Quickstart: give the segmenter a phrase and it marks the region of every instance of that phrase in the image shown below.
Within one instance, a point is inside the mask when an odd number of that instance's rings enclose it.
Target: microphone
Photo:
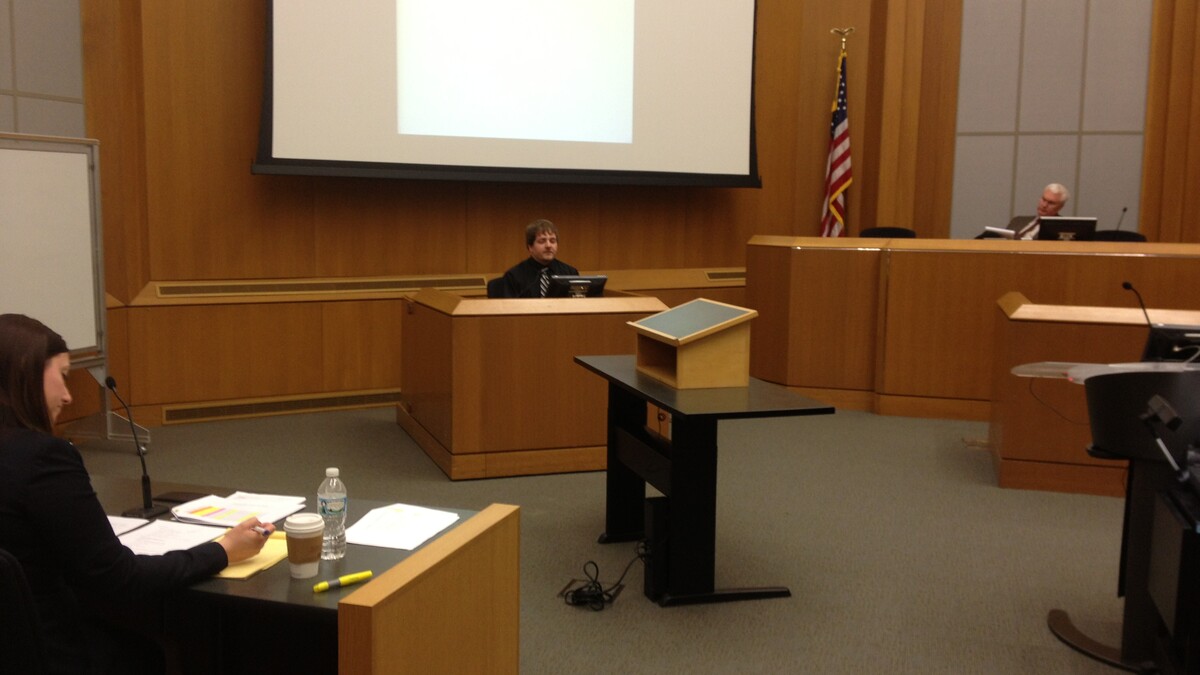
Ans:
[[[1150,318],[1142,297],[1135,287],[1129,282],[1129,281],[1125,281],[1121,284],[1123,289],[1133,292],[1142,310],[1147,323],[1151,331],[1154,331],[1154,326]]]
[[[1125,215],[1129,207],[1125,206],[1122,209],[1117,223],[1114,229],[1119,231]]]
[[[109,375],[105,380],[105,385],[122,405],[131,429],[135,447],[141,464],[142,474],[141,479],[142,507],[129,509],[121,514],[122,516],[148,519],[152,519],[164,514],[169,510],[168,507],[154,506],[151,494],[151,482],[145,460],[145,449],[139,441],[136,428],[129,407],[117,391],[116,380]]]

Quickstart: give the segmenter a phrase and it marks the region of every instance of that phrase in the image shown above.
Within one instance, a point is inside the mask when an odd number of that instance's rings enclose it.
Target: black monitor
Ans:
[[[1039,218],[1038,240],[1065,241],[1087,241],[1092,239],[1097,227],[1097,217],[1070,217],[1048,216]]]
[[[550,284],[545,297],[601,297],[608,277],[604,275],[549,275]]]
[[[1200,326],[1153,324],[1150,328],[1150,332],[1142,356],[1142,361],[1190,361],[1194,359],[1200,361],[1197,357],[1200,352]]]

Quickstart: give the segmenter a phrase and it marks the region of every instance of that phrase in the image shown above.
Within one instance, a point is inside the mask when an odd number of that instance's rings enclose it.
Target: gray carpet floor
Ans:
[[[790,598],[661,609],[642,595],[642,564],[634,563],[614,604],[599,612],[567,606],[557,594],[572,578],[582,578],[585,562],[595,561],[605,586],[615,582],[635,554],[633,543],[602,545],[595,540],[603,529],[604,476],[602,472],[451,482],[395,423],[392,409],[371,409],[153,428],[148,461],[154,480],[231,486],[254,491],[294,494],[315,493],[325,466],[338,466],[354,497],[477,510],[497,501],[521,506],[521,664],[523,673],[1112,673],[1059,643],[1046,628],[1047,611],[1065,608],[1085,632],[1110,645],[1119,642],[1121,605],[1116,589],[1123,501],[1117,498],[998,489],[988,452],[963,441],[987,437],[985,423],[888,417],[850,411],[827,417],[731,421],[721,423],[718,497],[717,586],[785,585],[793,591]],[[128,443],[92,441],[79,445],[91,473],[135,476],[139,469]]]

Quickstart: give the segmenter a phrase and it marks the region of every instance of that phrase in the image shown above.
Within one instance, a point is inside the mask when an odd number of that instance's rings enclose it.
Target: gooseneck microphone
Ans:
[[[105,386],[116,398],[121,404],[130,425],[136,451],[140,460],[142,473],[141,479],[142,507],[129,509],[121,514],[121,516],[151,519],[166,513],[170,509],[166,507],[154,506],[151,494],[151,482],[145,460],[145,448],[139,441],[136,428],[129,407],[117,391],[116,383],[114,377],[108,376],[105,380]]]
[[[1128,207],[1126,206],[1122,208],[1117,224],[1114,229],[1119,231],[1120,230],[1123,219],[1126,214]]]
[[[1151,330],[1153,330],[1154,326],[1150,318],[1142,297],[1136,288],[1128,281],[1124,281],[1122,284],[1122,288],[1134,293],[1148,325]]]

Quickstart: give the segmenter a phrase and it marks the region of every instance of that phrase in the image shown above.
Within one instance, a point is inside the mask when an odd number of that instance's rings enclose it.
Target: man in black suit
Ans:
[[[1008,228],[1016,233],[1013,239],[1036,239],[1040,228],[1040,218],[1057,216],[1070,198],[1070,194],[1066,187],[1057,183],[1051,183],[1044,188],[1036,210],[1036,216],[1019,216],[1010,221]]]
[[[550,275],[578,275],[577,269],[557,259],[558,243],[558,230],[550,220],[539,219],[532,222],[526,227],[525,236],[529,257],[506,272],[501,285],[504,295],[499,297],[516,298],[532,298],[545,297]]]
[[[1066,187],[1058,183],[1051,183],[1044,188],[1038,203],[1035,216],[1024,215],[1014,217],[1005,228],[1013,232],[1012,239],[1036,239],[1040,228],[1040,218],[1057,216],[1070,198],[1070,194]],[[986,231],[975,238],[976,239],[1008,237],[1004,233],[996,231]]]

